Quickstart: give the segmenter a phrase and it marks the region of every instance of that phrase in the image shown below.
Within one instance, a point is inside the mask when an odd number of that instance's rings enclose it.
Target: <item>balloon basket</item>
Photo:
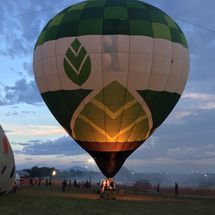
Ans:
[[[104,192],[100,194],[100,198],[103,199],[112,200],[116,200],[116,191],[114,190],[108,190],[104,191]]]

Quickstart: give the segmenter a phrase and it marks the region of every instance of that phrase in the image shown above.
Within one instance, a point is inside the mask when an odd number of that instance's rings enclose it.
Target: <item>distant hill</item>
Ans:
[[[84,171],[88,171],[90,170],[80,166],[74,166],[69,169],[73,169],[75,171],[81,171],[86,172]]]

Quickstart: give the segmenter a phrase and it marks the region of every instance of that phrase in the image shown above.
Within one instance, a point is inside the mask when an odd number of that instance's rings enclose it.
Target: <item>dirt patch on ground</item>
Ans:
[[[116,195],[116,200],[127,201],[141,201],[148,202],[172,201],[178,201],[180,200],[174,197],[170,198],[172,197],[166,198],[158,196],[142,195],[129,194],[125,194],[123,195]],[[65,193],[61,195],[68,198],[89,199],[96,200],[99,200],[97,199],[102,199],[100,195],[101,194],[87,193]]]

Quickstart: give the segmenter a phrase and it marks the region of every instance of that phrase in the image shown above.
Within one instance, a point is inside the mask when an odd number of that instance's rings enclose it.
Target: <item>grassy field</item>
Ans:
[[[176,197],[172,195],[152,195],[141,193],[136,194],[134,193],[128,193],[117,196],[117,200],[112,200],[100,199],[95,190],[77,189],[73,189],[64,193],[60,192],[60,188],[56,188],[48,189],[35,187],[31,189],[27,188],[18,191],[14,194],[4,195],[0,196],[0,214],[3,215],[73,215],[71,214],[80,215],[84,214],[89,215],[101,215],[105,214],[109,215],[126,215],[128,214],[137,215],[210,215],[215,214],[215,197],[208,197],[180,196]]]

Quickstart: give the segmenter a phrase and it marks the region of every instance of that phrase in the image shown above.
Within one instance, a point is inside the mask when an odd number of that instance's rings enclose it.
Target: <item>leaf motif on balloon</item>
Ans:
[[[76,139],[81,141],[98,142],[127,142],[144,141],[148,137],[149,131],[149,120],[147,115],[142,106],[128,90],[127,88],[126,88],[116,81],[114,81],[104,88],[88,103],[87,103],[78,116],[75,122],[74,129],[74,135]]]
[[[86,50],[82,45],[78,39],[76,38],[71,44],[69,48],[67,50],[66,54],[64,58],[64,70],[69,79],[76,84],[80,86],[87,80],[90,74],[91,70],[91,61],[89,56]]]

